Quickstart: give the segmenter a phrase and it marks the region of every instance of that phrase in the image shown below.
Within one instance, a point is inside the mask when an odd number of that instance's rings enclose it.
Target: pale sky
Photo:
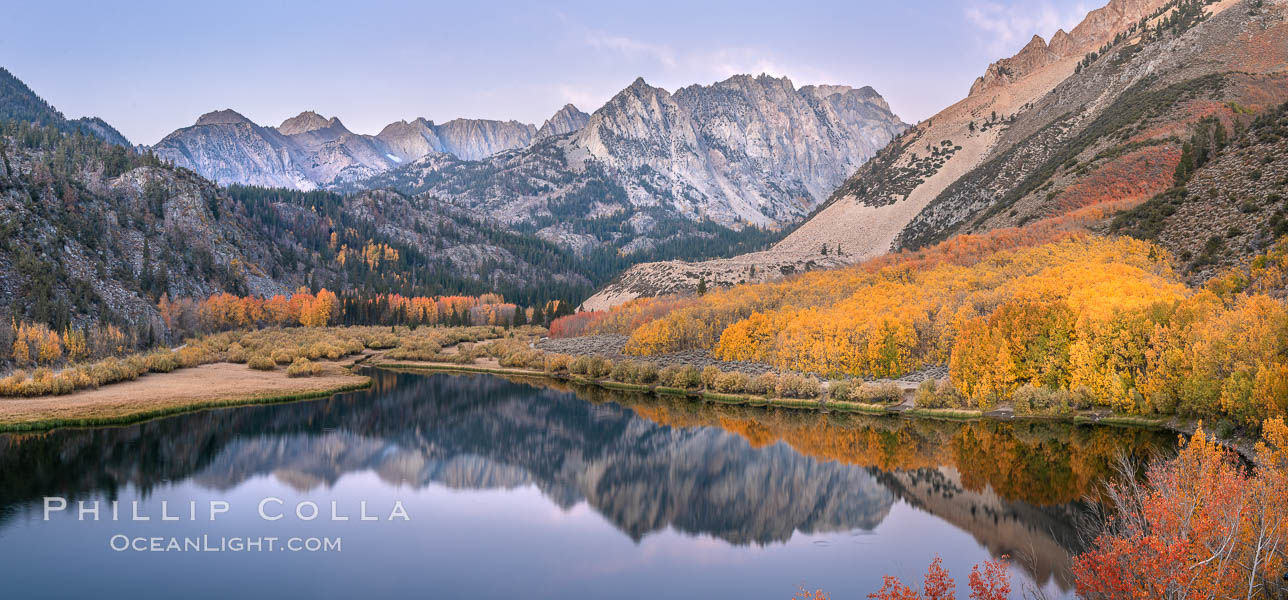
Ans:
[[[423,117],[440,122],[459,117],[514,119],[538,125],[568,101],[591,113],[637,77],[670,90],[695,83],[708,84],[738,73],[786,75],[798,86],[815,83],[873,86],[906,122],[921,120],[964,96],[974,78],[993,60],[1015,53],[1036,33],[1048,39],[1057,28],[1069,29],[1098,4],[1067,0],[777,1],[548,2],[401,2],[384,0],[293,2],[222,0],[218,2],[63,2],[49,0],[8,2],[0,45],[0,63],[68,117],[101,116],[135,143],[151,144],[208,111],[230,107],[263,125],[275,125],[305,109],[340,118],[354,132],[374,134],[391,121]]]

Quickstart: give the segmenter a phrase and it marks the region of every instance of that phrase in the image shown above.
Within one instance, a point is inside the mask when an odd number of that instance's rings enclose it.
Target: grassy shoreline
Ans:
[[[7,421],[0,422],[0,433],[23,433],[44,431],[62,428],[88,428],[133,425],[165,417],[214,409],[261,405],[278,404],[328,397],[340,393],[365,389],[371,386],[371,379],[363,376],[363,380],[333,387],[285,394],[266,394],[251,396],[177,403],[163,408],[134,411],[124,410],[92,417]]]
[[[287,402],[324,397],[370,386],[371,378],[355,374],[352,368],[375,355],[394,347],[431,348],[495,339],[512,332],[489,326],[438,328],[338,326],[277,328],[226,331],[193,338],[174,350],[162,348],[103,358],[92,363],[69,363],[56,370],[46,365],[30,373],[20,368],[0,379],[0,432],[41,431],[64,427],[92,427],[124,425],[177,414],[215,408]]]

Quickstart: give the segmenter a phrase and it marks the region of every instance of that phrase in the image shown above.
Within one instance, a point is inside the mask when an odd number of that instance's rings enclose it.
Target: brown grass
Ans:
[[[152,373],[135,380],[65,395],[28,398],[0,398],[0,429],[46,424],[124,422],[131,419],[182,411],[186,408],[255,402],[286,397],[296,397],[355,387],[370,381],[367,377],[353,375],[339,363],[323,362],[323,374],[316,377],[289,378],[283,370],[257,371],[238,364],[216,363],[165,373]]]

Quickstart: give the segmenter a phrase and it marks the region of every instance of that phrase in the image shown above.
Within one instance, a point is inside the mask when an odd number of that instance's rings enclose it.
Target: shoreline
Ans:
[[[132,425],[164,417],[213,409],[284,403],[321,398],[370,387],[372,378],[353,373],[352,368],[371,356],[367,355],[350,362],[326,364],[326,374],[317,377],[289,378],[282,368],[267,372],[254,371],[235,363],[213,363],[166,373],[151,373],[134,380],[63,395],[49,396],[0,398],[0,433],[31,433],[66,428],[88,428]],[[218,382],[228,382],[222,388]]]
[[[345,392],[361,390],[370,387],[369,378],[368,381],[332,388],[293,394],[252,397],[178,404],[168,408],[138,412],[70,419],[57,419],[37,421],[0,422],[0,434],[44,432],[67,428],[92,428],[134,425],[171,416],[223,408],[232,408],[286,403],[323,398]]]
[[[927,409],[908,405],[906,400],[897,404],[870,404],[846,401],[830,401],[825,398],[807,399],[776,398],[742,394],[725,394],[703,390],[680,389],[666,386],[623,383],[605,379],[593,379],[571,374],[556,374],[530,369],[468,365],[427,361],[382,362],[383,355],[378,355],[365,365],[373,368],[415,371],[473,373],[523,377],[596,386],[607,390],[630,391],[657,395],[684,396],[692,400],[765,408],[770,407],[812,411],[822,414],[834,411],[900,418],[965,422],[980,421],[1043,421],[1076,425],[1089,425],[1159,430],[1186,436],[1194,435],[1198,422],[1184,421],[1177,417],[1151,417],[1125,414],[1075,413],[1066,415],[1044,414],[1016,414],[1011,411],[943,408]],[[1224,439],[1213,437],[1218,444],[1252,463],[1256,463],[1255,444],[1257,440],[1244,438]]]
[[[1179,424],[1171,423],[1174,419],[1153,418],[1127,415],[1102,415],[1077,413],[1069,415],[1018,415],[1011,412],[945,408],[932,409],[911,407],[904,404],[877,404],[819,399],[795,399],[742,394],[727,394],[702,390],[680,389],[666,386],[623,383],[605,379],[593,379],[575,375],[564,375],[529,369],[494,367],[425,361],[382,362],[374,360],[364,365],[373,368],[392,370],[472,373],[526,377],[596,386],[604,389],[686,397],[732,405],[791,408],[821,412],[851,412],[883,416],[961,421],[991,420],[996,421],[1046,421],[1166,430],[1189,434]]]

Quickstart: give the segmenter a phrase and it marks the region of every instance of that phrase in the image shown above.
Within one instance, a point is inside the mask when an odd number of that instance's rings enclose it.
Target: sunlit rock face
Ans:
[[[565,143],[566,154],[574,165],[589,160],[634,177],[620,177],[633,204],[661,204],[727,224],[780,225],[806,215],[846,177],[906,126],[870,86],[856,89],[845,86],[805,86],[798,89],[785,77],[738,75],[714,84],[688,86],[672,93],[637,79],[592,115],[586,125]]]

